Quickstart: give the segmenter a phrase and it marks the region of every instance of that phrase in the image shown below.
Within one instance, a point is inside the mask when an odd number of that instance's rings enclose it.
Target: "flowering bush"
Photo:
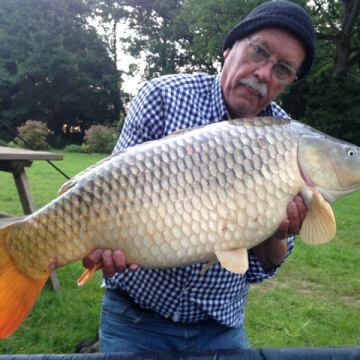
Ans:
[[[92,125],[89,129],[85,131],[85,138],[84,136],[85,143],[83,146],[84,152],[91,153],[95,152],[98,153],[103,153],[110,154],[115,146],[117,138],[118,137],[114,129],[101,125]]]
[[[49,133],[48,134],[47,124],[40,121],[28,120],[24,125],[17,128],[19,135],[34,148],[37,150],[48,150],[49,146],[46,139]],[[22,148],[28,148],[30,147],[23,142],[18,136],[14,141]]]

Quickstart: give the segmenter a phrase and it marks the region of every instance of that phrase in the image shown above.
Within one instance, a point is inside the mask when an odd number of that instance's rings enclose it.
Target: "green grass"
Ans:
[[[250,293],[246,315],[246,326],[253,347],[356,346],[360,345],[359,323],[360,317],[360,233],[360,215],[359,210],[360,192],[339,200],[333,206],[334,211],[337,222],[337,233],[336,238],[327,244],[319,246],[309,246],[297,239],[293,254],[281,268],[276,276],[272,280],[253,287]]]
[[[246,313],[246,326],[252,347],[360,346],[359,322],[360,318],[360,215],[359,210],[360,192],[339,200],[333,206],[338,226],[336,238],[330,243],[320,246],[305,245],[298,238],[292,255],[272,280],[252,287],[249,297]],[[61,285],[61,291],[55,292],[48,287],[44,289],[30,315],[15,333],[8,339],[0,340],[0,354],[72,353],[80,341],[94,336],[99,325],[100,308],[103,291],[100,287],[102,274],[97,274],[95,279],[81,288],[77,287],[76,280],[83,271],[81,263],[76,263],[57,270],[57,274]],[[37,207],[41,207],[55,197],[59,188],[66,179],[45,162],[37,160],[27,172]],[[0,172],[0,211],[23,214],[11,174]],[[68,176],[72,176],[105,156],[65,153],[63,161],[55,162]]]

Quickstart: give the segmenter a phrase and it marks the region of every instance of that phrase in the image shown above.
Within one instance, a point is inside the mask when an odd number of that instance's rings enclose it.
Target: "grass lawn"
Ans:
[[[336,238],[330,243],[320,246],[308,246],[297,240],[293,254],[283,266],[272,280],[252,287],[249,298],[246,314],[246,326],[252,347],[360,346],[360,333],[359,329],[360,313],[360,214],[359,210],[360,192],[340,200],[333,205],[338,227]],[[16,332],[8,339],[0,340],[0,354],[72,353],[79,342],[85,339],[94,337],[99,324],[100,307],[103,291],[100,287],[102,274],[97,274],[95,279],[81,288],[77,288],[76,281],[83,271],[81,263],[76,263],[57,270],[62,291],[57,292],[45,287],[30,315]],[[26,170],[38,209],[57,196],[57,191],[66,179],[44,161],[35,161],[32,167]],[[22,215],[22,210],[11,174],[0,172],[0,211]],[[64,161],[53,162],[70,177],[104,157],[99,155],[64,153]]]

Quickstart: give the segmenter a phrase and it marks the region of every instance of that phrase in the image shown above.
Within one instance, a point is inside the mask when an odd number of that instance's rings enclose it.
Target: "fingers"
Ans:
[[[103,274],[105,277],[110,278],[115,275],[116,272],[115,267],[113,255],[112,251],[108,249],[103,252],[103,257],[102,255],[103,263],[103,269],[102,267]],[[126,267],[126,264],[123,265],[125,266],[121,266],[122,271],[124,271]]]
[[[277,232],[273,235],[274,238],[278,240],[282,240],[288,237],[288,230],[290,225],[290,221],[287,219],[282,221]]]
[[[91,268],[102,259],[103,251],[102,249],[97,249],[90,253],[87,257],[83,259],[82,263],[85,268]]]
[[[307,210],[306,206],[303,199],[300,195],[297,195],[294,200],[297,206],[300,218],[300,223],[302,224],[306,216]]]
[[[294,198],[294,200],[288,204],[287,209],[287,219],[282,221],[277,232],[272,236],[279,240],[286,238],[291,235],[296,235],[300,233],[301,226],[305,218],[307,209],[301,196],[299,195]]]
[[[289,222],[288,233],[291,234],[295,235],[299,234],[301,225],[301,221],[297,205],[295,202],[288,203],[287,212]]]
[[[290,222],[288,230],[288,233],[291,234],[296,235],[300,233],[301,226],[305,218],[307,209],[301,196],[297,195],[294,199],[294,201],[288,204],[287,212],[288,218]]]
[[[124,272],[127,267],[129,270],[134,271],[139,268],[139,264],[126,264],[125,256],[122,250],[115,250],[113,251],[109,249],[104,250],[98,249],[90,253],[82,262],[84,267],[91,268],[102,259],[102,269],[104,277],[110,278],[116,274],[114,273],[120,273]]]

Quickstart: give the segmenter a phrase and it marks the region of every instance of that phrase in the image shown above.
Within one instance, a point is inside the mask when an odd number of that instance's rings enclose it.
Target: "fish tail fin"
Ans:
[[[103,264],[102,260],[101,260],[95,264],[92,268],[85,270],[85,272],[81,275],[77,281],[77,285],[80,286],[84,285],[86,282],[92,279],[96,271],[102,268]]]
[[[19,270],[16,263],[12,258],[9,253],[6,246],[6,239],[13,225],[11,225],[4,228],[0,229],[0,338],[5,338],[9,336],[19,327],[31,310],[44,285],[48,278],[48,276],[38,279],[33,279],[20,271]]]

